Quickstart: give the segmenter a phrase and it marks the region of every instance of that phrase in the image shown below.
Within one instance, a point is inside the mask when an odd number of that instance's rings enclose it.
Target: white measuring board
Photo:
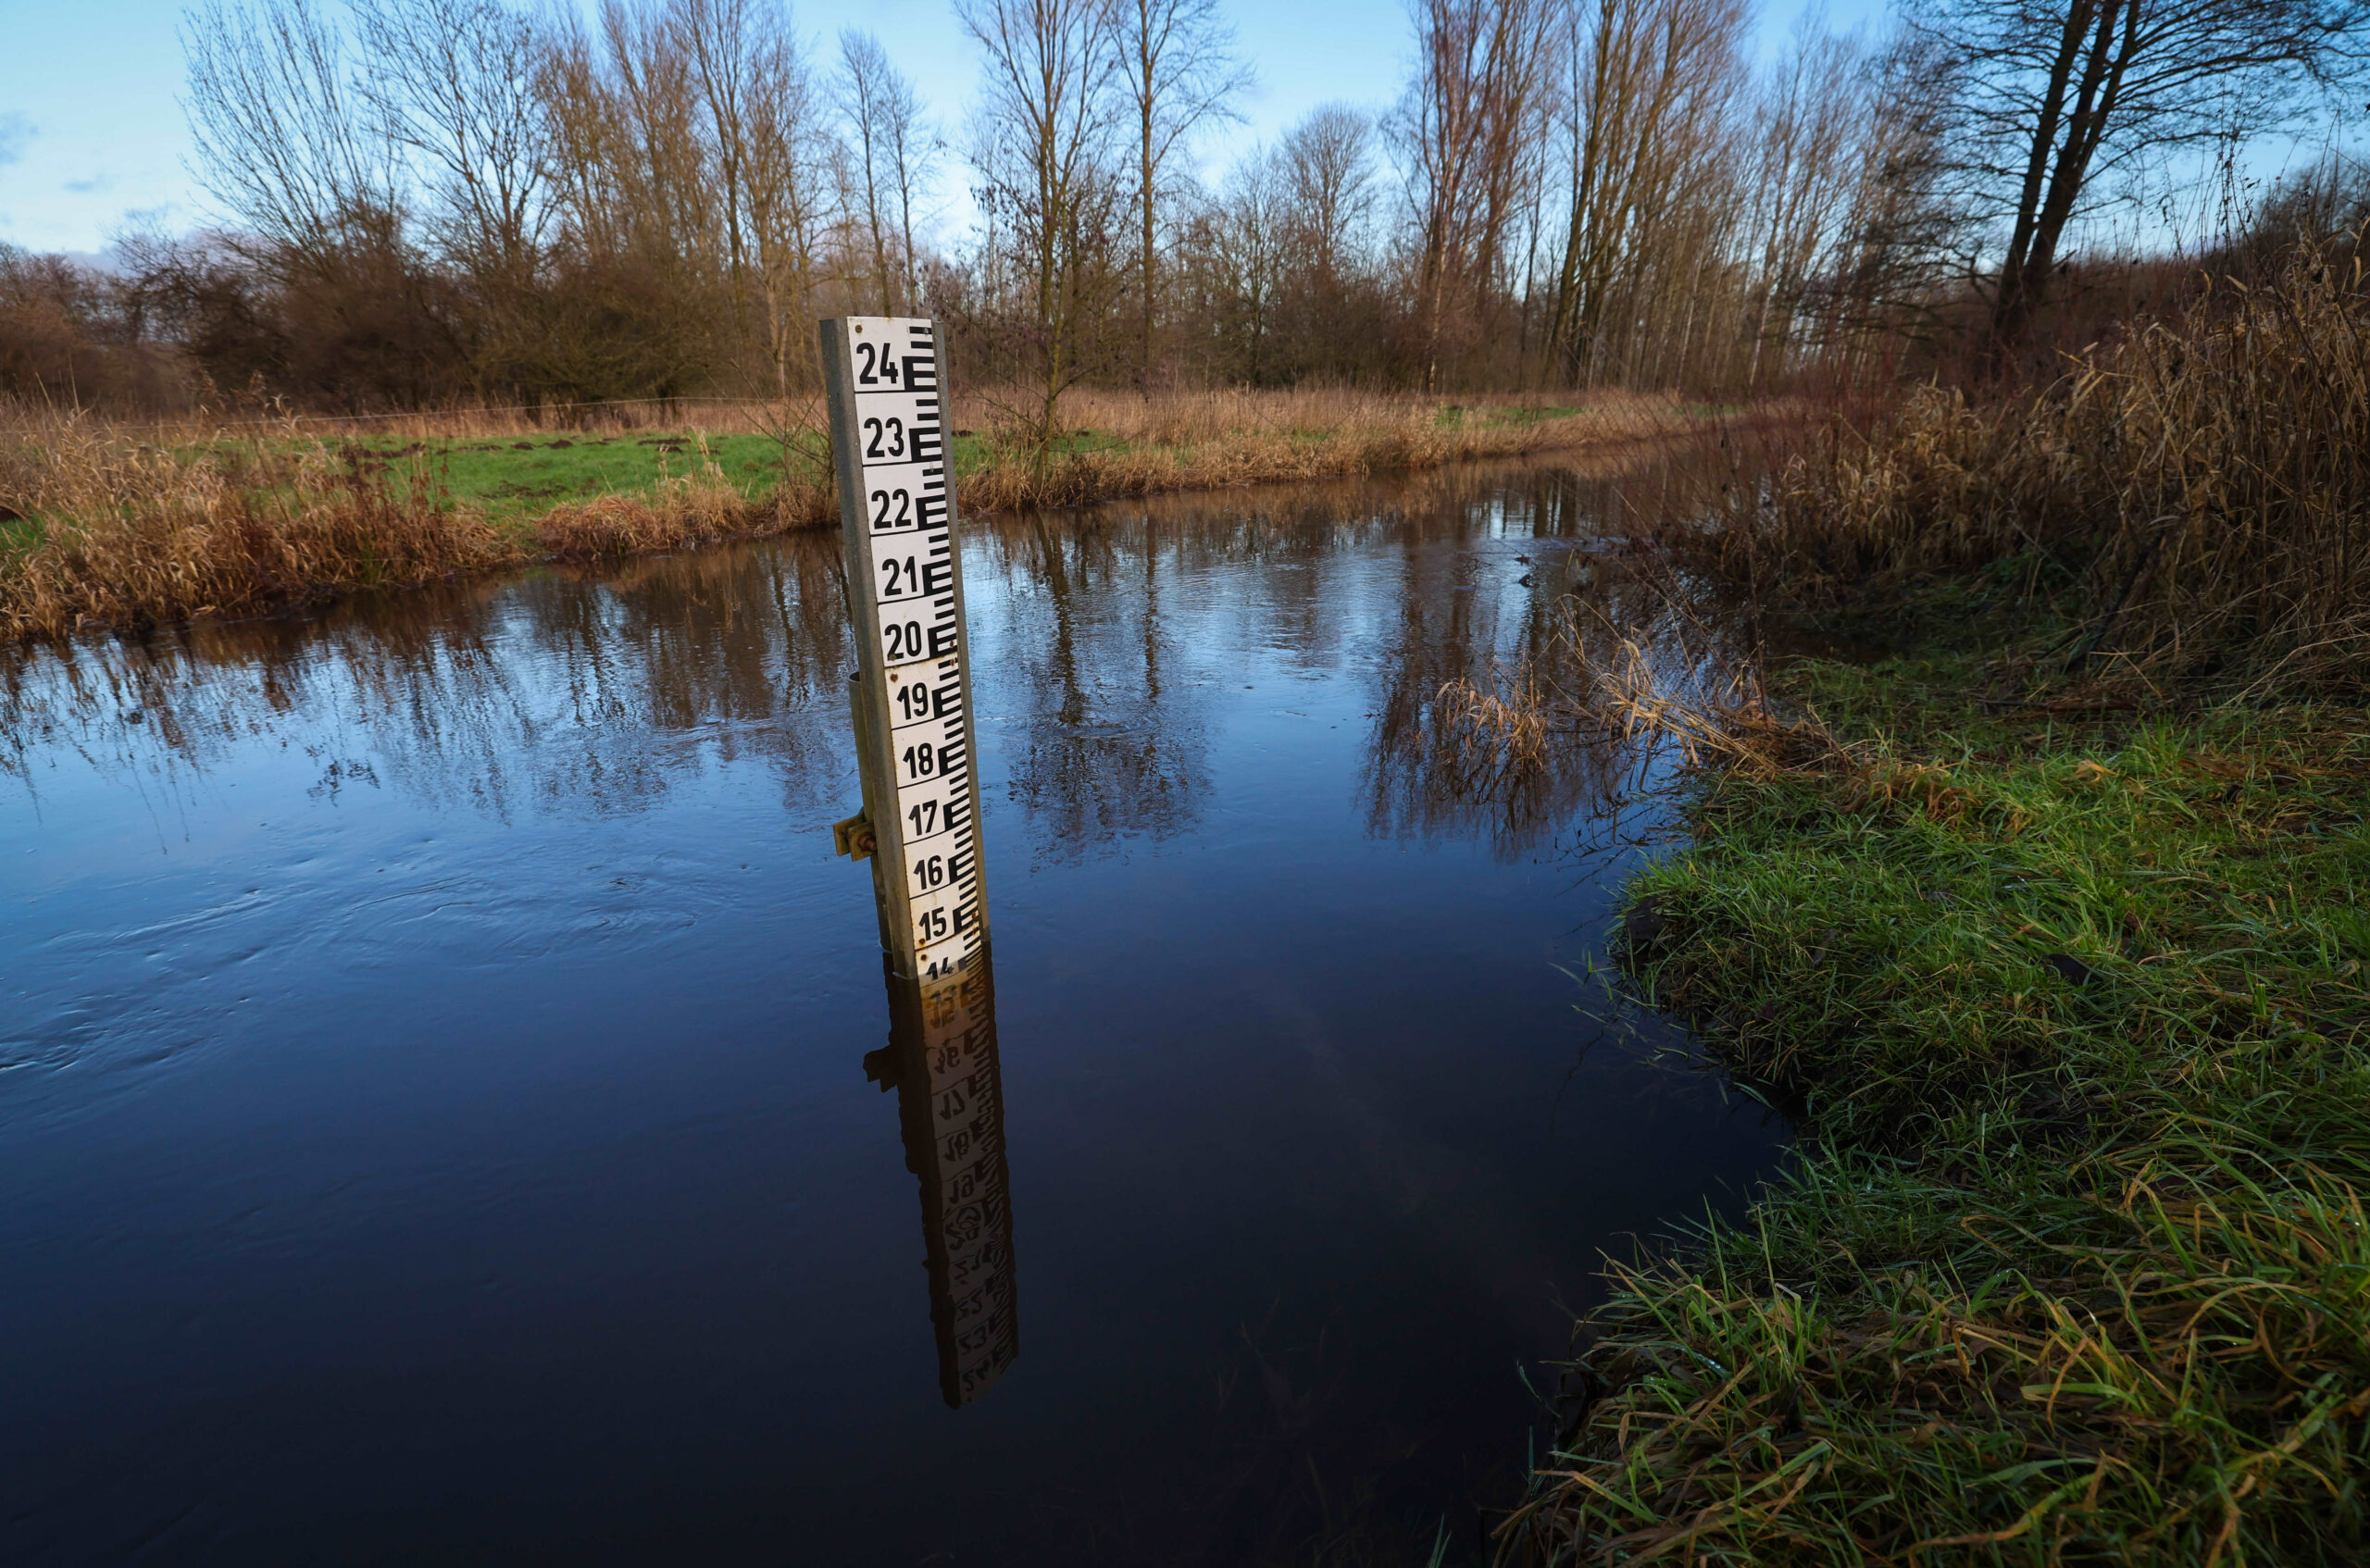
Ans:
[[[854,678],[867,816],[873,827],[883,937],[898,973],[924,980],[954,975],[980,950],[986,934],[970,696],[959,561],[954,532],[950,434],[942,405],[943,354],[931,320],[855,316],[820,323],[824,369],[847,551],[849,600],[860,666]]]

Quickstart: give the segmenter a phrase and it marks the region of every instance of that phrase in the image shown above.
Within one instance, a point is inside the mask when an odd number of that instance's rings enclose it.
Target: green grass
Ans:
[[[329,439],[327,448],[398,490],[423,482],[440,504],[470,504],[498,521],[521,523],[563,504],[611,493],[649,494],[666,479],[693,471],[702,460],[702,446],[728,481],[751,499],[778,486],[784,471],[784,448],[770,435],[705,433],[685,429],[595,436],[548,432],[484,438],[369,436]],[[1055,443],[1063,454],[1125,453],[1129,443],[1105,434],[1082,429]],[[976,436],[961,435],[954,442],[956,475],[974,472],[989,462],[989,450]],[[270,441],[259,444],[267,452],[283,455],[310,442]],[[794,469],[814,460],[795,451],[788,458]],[[234,458],[243,448],[225,442],[220,451]]]
[[[1784,681],[1870,760],[1817,775],[1706,779],[1690,804],[1695,844],[1637,879],[1624,957],[1644,1000],[1691,1017],[1721,1061],[1792,1109],[1804,1139],[1790,1174],[1738,1226],[1713,1226],[1674,1260],[1628,1269],[1579,1364],[1592,1400],[1520,1526],[1548,1560],[1669,1558],[1729,1562],[2356,1562],[2370,1549],[2361,1477],[2370,1449],[2370,926],[2359,896],[2370,879],[2370,715],[2329,706],[2073,716],[1980,703],[1975,658],[1947,654],[1862,666],[1802,664]]]
[[[648,494],[665,479],[694,471],[702,461],[702,446],[728,481],[748,497],[762,495],[780,482],[784,460],[781,445],[769,436],[659,430],[599,437],[543,433],[507,438],[442,438],[358,437],[331,441],[330,448],[399,489],[422,481],[441,503],[469,504],[500,520],[516,521],[541,515],[555,504],[610,493]]]
[[[1478,407],[1446,404],[1434,417],[1435,428],[1453,429],[1473,421],[1483,428],[1524,428],[1557,419],[1576,417],[1587,411],[1580,405],[1492,404]]]

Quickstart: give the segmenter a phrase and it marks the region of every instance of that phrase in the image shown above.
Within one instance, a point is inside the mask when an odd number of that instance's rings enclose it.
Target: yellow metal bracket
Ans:
[[[858,863],[871,857],[877,846],[873,827],[867,816],[860,814],[834,824],[832,828],[835,854],[850,856]]]

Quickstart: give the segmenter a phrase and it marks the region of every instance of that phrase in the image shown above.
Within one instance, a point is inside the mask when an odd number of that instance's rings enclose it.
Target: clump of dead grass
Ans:
[[[1517,663],[1445,682],[1434,700],[1438,722],[1473,771],[1504,770],[1538,764],[1553,734],[1590,728],[1633,756],[1673,748],[1687,770],[1716,770],[1753,778],[1836,774],[1872,778],[1875,763],[1867,748],[1843,744],[1813,710],[1780,710],[1753,666],[1666,625],[1656,637],[1624,631],[1575,599],[1561,605],[1562,625]]]
[[[1833,425],[1713,542],[1726,569],[1778,596],[1815,606],[1893,597],[1922,578],[2010,566],[2014,594],[2032,599],[2065,590],[2077,628],[2060,650],[2077,668],[2107,653],[2169,676],[2224,675],[2265,688],[2357,684],[2370,669],[2370,281],[2358,256],[2343,267],[2305,246],[2262,288],[2215,280],[2177,314],[2082,354],[2052,386],[1983,397],[1929,387],[1869,431]]]

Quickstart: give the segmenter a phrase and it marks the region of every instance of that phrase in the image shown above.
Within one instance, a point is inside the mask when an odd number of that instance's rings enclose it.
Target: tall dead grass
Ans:
[[[0,634],[11,640],[64,635],[86,628],[134,628],[201,616],[251,614],[282,604],[360,587],[408,585],[519,559],[518,543],[480,516],[439,508],[422,488],[393,492],[318,445],[282,451],[254,448],[193,459],[153,444],[127,441],[87,419],[67,414],[22,415],[0,439],[0,504],[12,527],[35,536],[0,554]]]
[[[752,498],[742,493],[726,477],[698,438],[693,465],[685,474],[667,476],[650,492],[605,494],[583,502],[560,504],[532,525],[532,540],[555,559],[580,561],[681,549],[707,543],[837,524],[839,513],[835,489],[812,472],[791,472],[769,492]]]
[[[1745,516],[1710,541],[1728,573],[1811,604],[1894,595],[1919,578],[2019,562],[2026,593],[2071,581],[2078,629],[2063,646],[2074,666],[2112,659],[2151,673],[2228,676],[2292,687],[2356,684],[2370,671],[2370,280],[2359,257],[2342,268],[2307,248],[2255,290],[2225,279],[2171,317],[2078,355],[2049,387],[1986,399],[1929,388],[1866,432],[1837,424],[1789,464]]]

